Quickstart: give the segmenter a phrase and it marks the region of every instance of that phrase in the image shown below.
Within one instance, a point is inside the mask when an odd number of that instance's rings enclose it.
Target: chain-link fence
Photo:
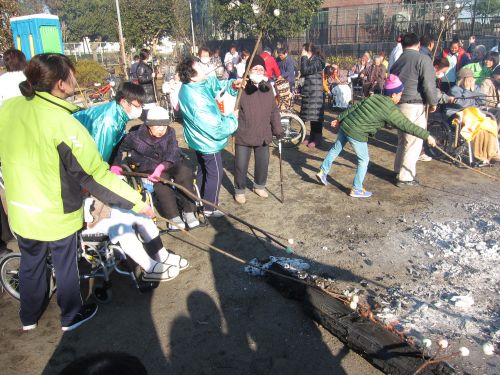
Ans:
[[[306,41],[310,41],[319,46],[325,55],[360,55],[364,50],[389,52],[393,48],[397,35],[413,31],[419,35],[429,34],[437,38],[442,30],[441,42],[448,41],[454,36],[466,41],[471,35],[476,35],[478,42],[490,48],[497,44],[500,39],[500,15],[498,11],[498,0],[477,0],[467,2],[443,1],[433,2],[425,1],[412,4],[403,3],[395,4],[381,4],[352,7],[338,7],[320,11],[315,15],[311,27],[303,37],[288,39],[289,49],[295,53],[300,53],[301,46]]]

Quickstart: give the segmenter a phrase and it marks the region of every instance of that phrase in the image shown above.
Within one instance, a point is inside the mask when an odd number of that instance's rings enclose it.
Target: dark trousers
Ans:
[[[171,219],[179,215],[176,198],[176,194],[171,186],[161,183],[154,183],[154,191],[159,203],[160,209],[167,219]],[[193,183],[193,172],[191,168],[182,162],[178,162],[162,174],[162,178],[169,180],[173,179],[175,183],[179,184],[194,194]],[[195,212],[195,203],[181,192],[180,192],[179,197],[181,207],[184,212]]]
[[[224,172],[223,167],[221,153],[219,152],[212,154],[203,154],[196,152],[198,163],[198,167],[196,183],[202,198],[218,205],[219,194]],[[214,207],[206,207],[205,209],[209,211],[213,211]]]
[[[311,131],[310,130],[311,135],[313,134],[322,135],[322,131],[323,127],[322,125],[322,121],[310,121],[310,125]]]
[[[255,146],[250,146],[236,145],[235,152],[235,173],[234,177],[235,193],[238,194],[244,194],[246,186],[246,179],[249,163],[250,156],[253,149],[255,162],[254,169],[254,188],[260,189],[264,189],[267,181],[269,160],[269,145]]]
[[[82,300],[80,292],[79,272],[77,262],[77,233],[56,241],[40,241],[28,239],[18,236],[18,242],[21,253],[21,258],[19,278],[20,286],[20,317],[23,325],[30,325],[36,323],[42,314],[47,301],[49,282],[46,261],[48,253],[51,250],[52,262],[55,268],[57,292],[57,301],[61,311],[61,322],[63,326],[69,324],[82,307]]]
[[[13,238],[12,234],[9,227],[8,218],[3,206],[1,199],[0,201],[0,246],[7,243],[7,242]]]

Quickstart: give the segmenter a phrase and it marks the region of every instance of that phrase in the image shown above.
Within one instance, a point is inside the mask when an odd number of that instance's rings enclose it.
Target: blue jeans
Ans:
[[[363,189],[363,183],[368,167],[369,159],[367,142],[361,142],[349,137],[340,129],[338,133],[336,142],[327,155],[321,166],[322,173],[328,174],[332,164],[342,151],[346,143],[350,143],[358,159],[358,164],[353,184],[354,189]]]

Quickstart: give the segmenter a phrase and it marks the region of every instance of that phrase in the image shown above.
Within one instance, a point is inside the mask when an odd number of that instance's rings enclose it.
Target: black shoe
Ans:
[[[62,331],[71,331],[77,328],[84,323],[92,318],[96,313],[98,309],[97,304],[93,303],[87,305],[83,305],[78,314],[73,318],[72,322],[67,325],[62,326]]]
[[[396,183],[397,188],[398,187],[415,186],[419,186],[419,182],[417,180],[405,181],[399,181],[399,179]]]

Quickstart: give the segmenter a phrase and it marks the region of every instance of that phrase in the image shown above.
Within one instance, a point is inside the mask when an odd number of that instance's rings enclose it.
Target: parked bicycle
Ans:
[[[116,78],[111,77],[106,80],[106,84],[104,86],[100,83],[94,83],[94,89],[90,89],[84,92],[84,94],[88,102],[93,103],[98,103],[111,100],[115,97],[116,93],[115,89],[116,83]]]
[[[306,134],[306,128],[304,123],[294,108],[294,104],[297,98],[296,97],[300,98],[300,94],[296,93],[291,93],[288,81],[284,80],[279,80],[275,82],[275,87],[278,99],[278,105],[280,109],[281,123],[284,133],[283,138],[279,141],[273,136],[273,144],[277,146],[281,140],[281,142],[284,147],[295,147],[299,145],[304,141]]]

